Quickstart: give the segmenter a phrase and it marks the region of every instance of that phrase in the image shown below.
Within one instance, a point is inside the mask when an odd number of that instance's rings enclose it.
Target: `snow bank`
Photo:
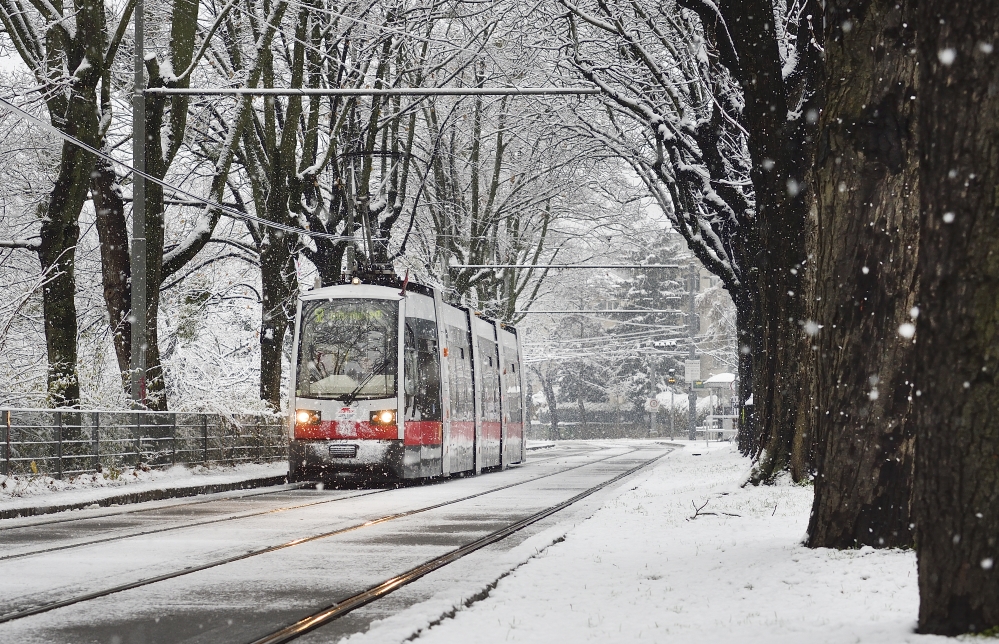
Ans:
[[[164,489],[230,483],[287,474],[287,461],[264,464],[241,464],[234,466],[217,465],[175,466],[165,469],[149,469],[129,468],[113,476],[108,473],[82,474],[62,481],[46,476],[29,477],[0,475],[0,511],[52,505],[72,505],[90,501],[95,503],[123,492],[135,493]]]
[[[567,530],[564,541],[551,545],[501,579],[483,600],[442,610],[438,601],[412,607],[410,616],[436,611],[439,619],[409,624],[420,642],[467,644],[471,642],[727,642],[926,642],[947,640],[913,634],[919,602],[913,551],[878,551],[868,548],[851,551],[813,550],[801,547],[812,500],[812,489],[785,482],[774,486],[740,488],[749,473],[749,463],[729,444],[694,442],[664,459],[647,475],[630,480],[589,519]],[[391,617],[350,641],[402,641]]]

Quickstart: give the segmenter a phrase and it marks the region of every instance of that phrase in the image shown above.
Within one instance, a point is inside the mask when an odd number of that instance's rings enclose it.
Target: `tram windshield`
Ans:
[[[303,302],[296,393],[299,397],[343,400],[348,403],[358,399],[387,398],[396,396],[396,384],[398,345],[398,302],[385,300],[352,298]]]

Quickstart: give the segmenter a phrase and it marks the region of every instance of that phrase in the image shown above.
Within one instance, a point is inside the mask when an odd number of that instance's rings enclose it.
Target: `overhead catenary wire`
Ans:
[[[197,195],[133,167],[60,130],[23,110],[4,98],[0,96],[0,108],[4,109],[65,141],[77,146],[98,157],[122,167],[128,172],[173,191],[231,218],[255,223],[259,225],[297,234],[339,241],[355,240],[355,236],[349,236],[318,232],[267,220],[235,209],[218,202]]]
[[[507,96],[530,95],[592,95],[601,93],[599,88],[577,87],[556,87],[460,88],[393,88],[377,89],[355,88],[175,88],[157,87],[144,90],[144,94],[163,95],[225,96],[338,96],[355,97],[378,96]]]
[[[678,269],[686,267],[674,264],[650,264],[646,265],[640,264],[453,264],[448,267],[454,269],[467,269],[471,268],[486,269],[500,269],[504,268],[525,269],[641,269]]]

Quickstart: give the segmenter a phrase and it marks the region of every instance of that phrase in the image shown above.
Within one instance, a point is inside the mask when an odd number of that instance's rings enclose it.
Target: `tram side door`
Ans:
[[[502,459],[504,469],[508,464],[521,462],[523,458],[524,426],[524,413],[521,368],[517,335],[506,327],[498,330],[500,355],[500,377],[502,397],[503,430]]]

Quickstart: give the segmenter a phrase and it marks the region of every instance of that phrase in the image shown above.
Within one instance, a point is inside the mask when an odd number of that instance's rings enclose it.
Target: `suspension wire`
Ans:
[[[359,97],[377,96],[382,97],[405,96],[500,96],[592,95],[601,93],[600,88],[580,87],[522,87],[488,88],[473,87],[467,88],[395,88],[375,89],[353,88],[180,88],[157,87],[144,90],[144,94],[163,95],[225,96],[336,96]]]
[[[348,236],[317,232],[264,219],[197,195],[139,170],[101,151],[78,139],[59,130],[55,127],[26,112],[4,98],[0,96],[0,107],[43,130],[96,156],[124,168],[127,172],[164,187],[197,202],[210,209],[215,210],[231,218],[301,235],[338,241],[355,240],[355,236]]]

